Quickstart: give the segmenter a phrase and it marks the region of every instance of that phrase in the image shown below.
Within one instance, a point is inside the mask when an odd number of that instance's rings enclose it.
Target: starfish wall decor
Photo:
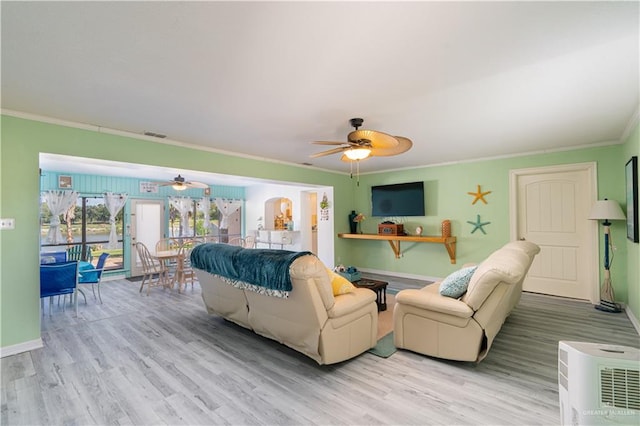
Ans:
[[[468,194],[474,196],[474,200],[472,201],[472,205],[473,205],[479,200],[480,200],[485,204],[487,204],[487,202],[484,198],[484,196],[489,194],[493,191],[488,191],[482,192],[481,189],[481,185],[477,185],[477,192],[468,192]]]
[[[492,222],[486,221],[488,222],[481,222],[480,215],[477,215],[477,217],[476,222],[468,221],[466,222],[468,223],[474,226],[474,227],[471,232],[472,235],[476,230],[478,230],[479,229],[482,233],[486,235],[486,231],[482,228],[485,226],[491,223]]]

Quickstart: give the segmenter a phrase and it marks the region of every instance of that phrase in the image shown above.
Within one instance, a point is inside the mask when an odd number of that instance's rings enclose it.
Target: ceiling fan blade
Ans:
[[[411,140],[407,138],[399,136],[393,137],[399,142],[396,146],[388,148],[373,148],[371,154],[373,156],[389,156],[398,155],[403,153],[407,151],[411,148],[413,144]]]
[[[327,141],[326,141],[313,141],[312,144],[325,145],[344,145],[349,143],[347,142]]]
[[[330,155],[341,152],[342,152],[350,147],[347,146],[343,146],[345,147],[340,147],[329,150],[314,154],[310,155],[310,158],[316,158],[324,156]]]
[[[353,142],[361,140],[366,140],[370,141],[371,147],[375,149],[380,148],[385,149],[394,147],[398,145],[398,140],[394,137],[385,133],[376,131],[368,130],[356,130],[349,133],[348,140]]]
[[[192,181],[194,182],[185,182],[185,185],[195,188],[201,188],[203,189],[208,188],[208,185],[204,183],[200,182]]]

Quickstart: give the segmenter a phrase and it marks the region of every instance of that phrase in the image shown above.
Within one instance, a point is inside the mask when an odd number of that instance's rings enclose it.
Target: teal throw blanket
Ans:
[[[263,249],[247,249],[226,244],[208,243],[196,246],[191,253],[191,264],[195,268],[236,281],[240,281],[271,290],[283,292],[288,292],[292,290],[289,268],[292,262],[300,256],[312,254],[311,252],[295,252],[283,250]]]

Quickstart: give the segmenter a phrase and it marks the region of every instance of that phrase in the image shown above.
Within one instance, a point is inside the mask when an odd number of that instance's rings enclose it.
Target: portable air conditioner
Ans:
[[[558,376],[561,425],[640,425],[640,350],[631,347],[582,342],[560,341],[558,351]]]

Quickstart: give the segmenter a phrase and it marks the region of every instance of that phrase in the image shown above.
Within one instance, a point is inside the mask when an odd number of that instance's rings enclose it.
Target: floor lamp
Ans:
[[[595,306],[596,309],[606,312],[617,313],[622,311],[620,305],[616,303],[611,281],[610,270],[613,258],[613,245],[610,230],[611,220],[624,220],[625,216],[619,204],[616,201],[605,199],[596,202],[592,207],[589,215],[589,219],[594,220],[603,220],[605,249],[604,252],[604,279],[601,287],[600,304]]]

